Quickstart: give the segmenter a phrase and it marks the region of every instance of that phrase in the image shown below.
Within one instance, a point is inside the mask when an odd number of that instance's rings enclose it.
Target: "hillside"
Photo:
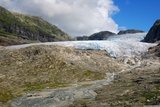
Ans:
[[[73,40],[68,34],[64,32],[54,25],[51,24],[45,20],[40,17],[23,14],[12,12],[11,12],[0,6],[0,45],[10,45],[27,43],[34,42],[45,42],[58,41]]]
[[[78,35],[77,40],[105,40],[111,36],[116,35],[115,33],[108,31],[101,31],[96,33],[95,33],[89,36],[79,36]]]
[[[107,73],[115,72],[127,67],[127,66],[122,64],[115,60],[112,60],[108,54],[104,51],[96,50],[77,50],[73,48],[65,47],[58,46],[54,45],[49,46],[45,45],[40,45],[36,46],[32,46],[20,49],[12,50],[0,50],[0,58],[1,56],[0,65],[1,70],[0,73],[0,102],[6,102],[12,99],[25,94],[31,91],[41,90],[46,89],[50,89],[58,87],[64,87],[68,86],[72,83],[76,84],[76,83],[84,81],[90,81],[104,79]]]
[[[116,34],[112,32],[108,31],[101,31],[93,34],[89,36],[80,36],[76,37],[78,41],[79,39],[79,41],[82,40],[106,40],[112,36],[118,35],[116,36],[128,34],[144,33],[146,33],[144,31],[140,30],[133,29],[129,29],[127,30],[122,30],[120,31]]]
[[[102,32],[95,33],[90,36],[89,35],[89,40],[104,40],[111,36],[115,35],[116,34],[108,31],[100,31]]]
[[[123,30],[119,31],[117,35],[128,34],[143,33],[145,32],[141,30],[131,29],[127,29],[129,30]]]

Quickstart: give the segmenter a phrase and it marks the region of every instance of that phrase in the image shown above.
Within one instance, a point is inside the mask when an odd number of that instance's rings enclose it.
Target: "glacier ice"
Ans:
[[[116,35],[111,37],[106,40],[102,40],[86,41],[74,41],[56,42],[50,42],[42,43],[26,44],[24,45],[8,46],[4,48],[9,49],[17,49],[27,47],[33,45],[43,45],[41,44],[48,45],[57,45],[69,47],[75,47],[77,49],[83,49],[87,50],[92,49],[100,50],[104,50],[109,53],[112,57],[117,57],[121,56],[128,57],[134,57],[134,56],[143,54],[147,52],[149,47],[155,46],[157,44],[155,44],[140,42],[146,35],[146,33],[135,33],[137,34],[132,34]]]

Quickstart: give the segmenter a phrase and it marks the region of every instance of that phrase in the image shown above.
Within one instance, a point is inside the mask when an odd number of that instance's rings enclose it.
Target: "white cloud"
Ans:
[[[89,35],[95,32],[100,31],[106,30],[114,32],[118,32],[118,26],[114,21],[111,16],[116,12],[120,11],[119,10],[116,6],[114,6],[113,0],[0,0],[0,5],[4,6],[11,10],[29,14],[37,15],[42,17],[46,19],[52,23],[56,25],[62,29],[66,32],[73,36],[85,35]]]

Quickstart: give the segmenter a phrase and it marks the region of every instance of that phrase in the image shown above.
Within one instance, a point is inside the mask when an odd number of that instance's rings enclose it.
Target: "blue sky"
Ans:
[[[147,32],[153,24],[157,19],[160,19],[160,0],[113,0],[115,5],[116,6],[118,7],[120,11],[116,13],[116,14],[112,16],[113,20],[123,29],[123,26],[127,28],[128,29],[133,29],[131,28],[143,30]],[[120,27],[119,29],[121,29]]]

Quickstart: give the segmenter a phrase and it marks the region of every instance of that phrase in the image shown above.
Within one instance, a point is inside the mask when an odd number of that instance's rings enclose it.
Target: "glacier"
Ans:
[[[138,33],[134,34],[130,34],[118,35],[112,36],[106,40],[102,40],[84,41],[73,41],[55,42],[38,43],[28,44],[20,45],[10,46],[3,47],[6,49],[17,49],[27,47],[33,45],[58,45],[68,47],[73,47],[77,49],[90,50],[103,50],[107,52],[113,57],[133,57],[139,55],[145,54],[148,50],[149,47],[155,46],[158,44],[148,43],[140,42],[146,35],[146,33]]]

